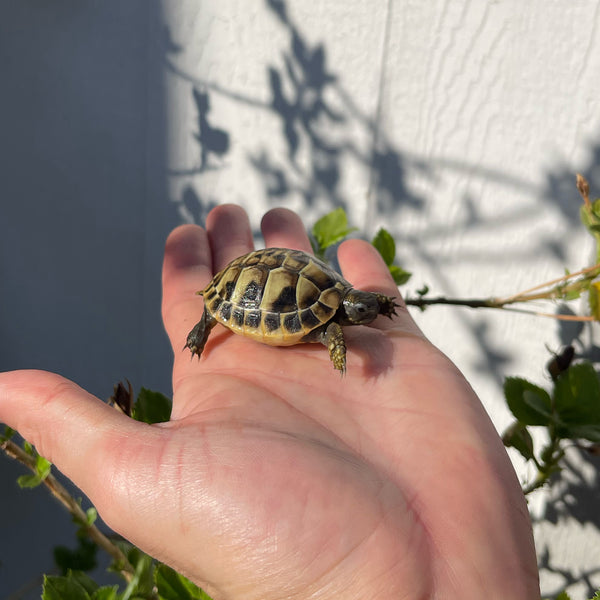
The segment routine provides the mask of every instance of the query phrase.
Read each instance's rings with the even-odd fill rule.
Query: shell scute
[[[338,288],[336,284],[336,286],[330,288],[323,291],[322,292],[319,299],[320,303],[332,309],[337,310],[342,300],[342,289]]]
[[[351,286],[338,274],[319,260],[303,252],[277,248],[271,248],[250,253],[233,261],[223,270],[217,274],[203,292],[206,308],[219,322],[236,332],[268,344],[285,345],[297,343],[310,332],[331,320],[339,307],[345,293]]]
[[[235,291],[231,298],[232,303],[248,309],[255,309],[260,307],[262,299],[264,286],[269,274],[265,269],[257,266],[250,266],[241,270],[235,282]]]

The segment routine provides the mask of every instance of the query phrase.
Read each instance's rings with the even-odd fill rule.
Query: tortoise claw
[[[396,308],[400,308],[402,306],[394,302],[395,298],[383,295],[384,294],[376,294],[377,300],[379,304],[379,314],[387,317],[391,319],[395,316],[397,316]]]

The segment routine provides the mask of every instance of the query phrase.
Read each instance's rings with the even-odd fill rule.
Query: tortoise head
[[[345,319],[349,324],[358,325],[371,323],[378,315],[380,311],[380,306],[375,293],[351,289],[346,295],[343,300],[343,308]]]

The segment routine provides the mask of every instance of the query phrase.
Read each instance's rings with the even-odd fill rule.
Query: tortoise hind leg
[[[189,348],[192,354],[192,359],[195,354],[200,358],[205,345],[211,331],[217,322],[215,318],[204,310],[200,321],[195,326],[188,335],[184,349]]]
[[[328,348],[331,361],[332,361],[334,368],[341,372],[339,373],[344,376],[346,369],[346,346],[342,328],[339,323],[332,321],[327,327],[321,336],[320,341]]]

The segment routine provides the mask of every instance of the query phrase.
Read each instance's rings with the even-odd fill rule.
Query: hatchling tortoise
[[[251,252],[234,260],[214,277],[205,289],[198,292],[204,299],[204,311],[200,320],[188,335],[186,345],[194,355],[200,357],[212,328],[219,323],[236,333],[273,346],[284,346],[307,342],[319,342],[327,347],[334,367],[344,375],[346,368],[346,347],[341,326],[369,324],[380,314],[391,318],[396,314],[394,298],[380,294],[357,290],[339,274],[322,261],[302,251],[282,248],[269,248]]]

